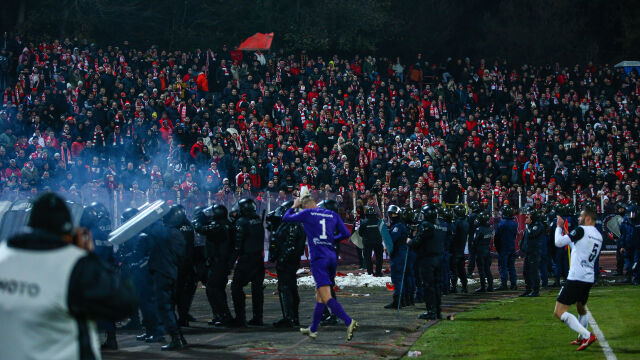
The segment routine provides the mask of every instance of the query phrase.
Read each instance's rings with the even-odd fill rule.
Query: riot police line
[[[392,302],[384,308],[395,309],[424,302],[427,311],[418,317],[433,320],[441,318],[441,296],[451,293],[468,293],[468,280],[477,269],[480,286],[473,292],[478,293],[519,289],[515,262],[518,256],[524,258],[522,271],[525,285],[520,297],[538,297],[541,288],[554,287],[559,288],[567,279],[569,267],[569,255],[567,247],[555,248],[554,235],[557,215],[567,220],[567,233],[578,226],[577,218],[583,206],[595,211],[597,205],[587,202],[580,208],[572,204],[544,204],[540,207],[525,207],[517,210],[507,204],[495,215],[487,205],[472,201],[469,205],[430,203],[419,209],[401,208],[392,204],[387,210],[389,217],[389,244],[385,246],[390,254],[390,268],[394,291]],[[640,220],[636,218],[637,204],[619,204],[619,212],[608,216],[596,226],[599,231],[623,247],[624,263],[628,270],[625,282],[638,282],[638,252],[637,237]],[[491,267],[495,255],[498,259],[500,285],[495,287]],[[375,220],[375,211],[367,208],[366,215],[371,221]],[[523,232],[519,232],[519,222],[523,222]],[[596,259],[596,270],[600,266]],[[371,261],[368,253],[366,258]]]
[[[306,240],[301,224],[281,222],[282,216],[292,205],[291,201],[284,202],[268,213],[259,214],[254,199],[240,199],[229,211],[222,203],[195,209],[191,222],[182,206],[176,205],[155,208],[151,205],[139,209],[131,208],[122,212],[122,226],[132,230],[131,222],[139,225],[135,235],[114,249],[113,234],[121,228],[112,231],[109,211],[101,203],[93,203],[84,208],[78,224],[91,232],[97,257],[114,267],[118,267],[133,280],[139,301],[139,310],[134,313],[128,327],[145,329],[136,340],[152,343],[169,343],[162,346],[162,350],[179,350],[188,345],[180,329],[193,320],[189,312],[198,281],[206,285],[206,293],[213,315],[209,325],[229,328],[263,325],[263,285],[265,270],[263,257],[265,229],[269,231],[269,262],[274,262],[278,276],[278,290],[283,319],[273,323],[275,327],[289,328],[300,325],[298,310],[300,302],[296,279]],[[474,201],[468,205],[444,206],[437,204],[428,204],[417,210],[391,205],[386,209],[389,222],[377,206],[366,206],[356,228],[361,241],[365,269],[372,275],[382,276],[382,254],[386,251],[390,257],[391,278],[394,286],[393,300],[386,308],[396,309],[424,302],[427,311],[419,317],[425,319],[438,319],[442,317],[440,304],[442,295],[457,292],[468,293],[467,278],[475,269],[471,264],[475,262],[480,276],[480,286],[475,292],[518,289],[514,265],[516,256],[524,256],[525,296],[538,296],[540,287],[548,286],[549,275],[553,273],[557,281],[551,286],[560,286],[560,279],[566,279],[567,257],[566,250],[549,247],[549,242],[553,242],[553,220],[557,213],[574,223],[578,209],[570,205],[545,206],[541,209],[525,209],[527,225],[516,252],[518,227],[514,218],[516,209],[506,206],[501,209],[501,220],[492,222],[491,211]],[[107,335],[102,349],[117,349],[116,326],[112,319],[99,324]],[[492,241],[498,256],[501,281],[500,287],[495,288],[490,269],[492,261]],[[252,317],[247,321],[244,287],[251,282]],[[342,214],[335,200],[324,200],[319,205]],[[231,292],[233,315],[227,302],[227,284],[232,271]],[[323,323],[335,322],[335,318],[327,312]],[[196,241],[197,234],[205,238],[203,244]],[[466,263],[465,248],[469,254],[469,266],[465,268]],[[635,220],[632,209],[626,216]],[[616,234],[613,226],[609,232]]]

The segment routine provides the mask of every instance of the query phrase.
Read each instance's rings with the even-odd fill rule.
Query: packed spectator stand
[[[548,201],[566,202],[594,200],[600,212],[613,212],[616,202],[639,201],[640,82],[635,71],[628,74],[609,65],[581,64],[514,65],[505,60],[455,59],[434,62],[419,55],[412,60],[367,56],[314,56],[281,51],[240,53],[227,48],[190,51],[136,48],[127,43],[105,46],[70,39],[43,43],[32,43],[6,37],[1,48],[7,64],[1,71],[2,101],[0,115],[0,183],[2,200],[25,199],[51,189],[76,202],[104,201],[118,211],[160,198],[184,205],[188,210],[220,201],[230,206],[240,197],[251,196],[266,208],[291,196],[306,184],[320,198],[337,198],[348,216],[363,205],[379,202],[417,207],[428,201],[451,203],[478,201],[498,207],[508,201],[512,206],[539,205]]]

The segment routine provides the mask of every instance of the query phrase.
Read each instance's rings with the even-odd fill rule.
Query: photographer
[[[89,232],[84,229],[78,229],[74,232],[70,213],[64,201],[55,194],[47,193],[35,200],[28,223],[27,231],[11,238],[0,246],[0,317],[4,320],[0,330],[0,358],[5,360],[30,358],[53,359],[89,359],[100,358],[97,328],[94,319],[102,319],[114,321],[127,317],[137,309],[135,291],[131,282],[118,276],[113,269],[104,264],[93,252],[93,242]]]

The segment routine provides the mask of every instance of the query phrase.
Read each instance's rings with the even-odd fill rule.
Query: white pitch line
[[[589,309],[585,306],[587,313],[589,317],[588,321],[593,331],[597,338],[597,340],[607,360],[617,360],[616,356],[598,325]]]

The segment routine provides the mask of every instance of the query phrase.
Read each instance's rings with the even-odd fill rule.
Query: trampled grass
[[[421,358],[438,359],[458,358],[463,359],[605,359],[598,341],[582,352],[575,351],[576,347],[568,344],[578,336],[564,324],[553,316],[553,312],[557,291],[550,291],[537,298],[518,298],[497,301],[481,305],[474,309],[457,314],[454,321],[444,320],[428,329],[410,350],[422,351]],[[618,359],[640,359],[640,286],[616,286],[614,287],[597,287],[592,290],[587,305]],[[575,306],[571,306],[570,313],[577,314]]]

